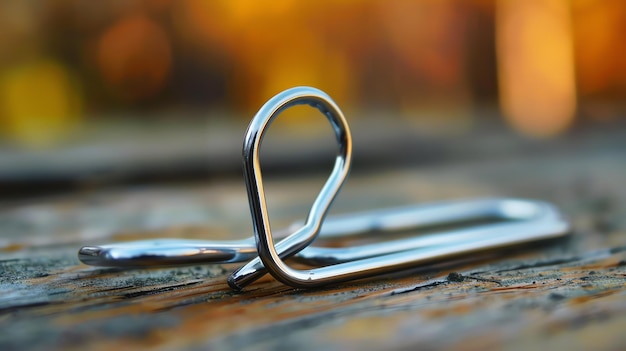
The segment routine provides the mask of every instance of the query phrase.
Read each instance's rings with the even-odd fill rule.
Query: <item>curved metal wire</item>
[[[304,225],[294,233],[288,236],[278,245],[277,250],[282,257],[288,257],[308,246],[315,238],[320,229],[327,211],[349,173],[352,154],[352,140],[350,130],[342,112],[330,97],[320,90],[309,87],[295,87],[279,93],[263,105],[250,124],[246,132],[244,150],[244,171],[249,197],[251,210],[255,230],[270,227],[265,200],[260,166],[257,161],[264,133],[275,118],[284,110],[299,104],[307,104],[320,110],[328,119],[335,133],[339,146],[334,167],[328,179],[313,204]],[[220,263],[239,262],[256,256],[257,252],[254,242],[250,239],[227,241],[183,240],[178,239],[157,239],[96,246],[85,246],[79,250],[78,257],[83,263],[99,266],[142,266],[188,264],[193,263]],[[249,157],[253,152],[255,157]]]
[[[378,235],[379,243],[349,247],[325,247],[309,246],[293,256],[296,261],[310,265],[328,265],[368,258],[399,251],[430,247],[455,242],[475,240],[476,236],[493,235],[501,235],[501,228],[493,224],[507,222],[512,223],[536,220],[550,214],[558,219],[558,211],[552,206],[537,201],[506,198],[487,198],[483,199],[468,199],[374,210],[330,216],[325,219],[318,237],[331,240]],[[78,257],[84,263],[95,266],[135,267],[246,262],[257,258],[255,237],[239,240],[157,239],[134,241],[95,246],[85,246],[79,250]],[[394,240],[387,240],[386,234],[399,231],[409,231],[416,236]],[[462,226],[462,229],[449,229],[433,234],[415,235],[434,227],[448,226]],[[280,238],[300,227],[301,223],[295,223],[275,235]],[[255,263],[255,270],[263,270],[263,264],[257,259]],[[484,234],[488,231],[494,234]]]
[[[233,289],[240,290],[268,272],[282,282],[295,287],[308,288],[346,281],[394,271],[458,255],[562,236],[570,232],[570,225],[553,205],[540,201],[506,198],[472,199],[378,210],[328,217],[325,221],[326,213],[346,178],[350,169],[352,142],[348,125],[339,108],[329,96],[317,89],[306,87],[296,87],[280,93],[268,101],[252,120],[246,132],[243,151],[245,179],[253,222],[254,238],[228,241],[169,239],[147,240],[97,246],[85,246],[79,250],[79,259],[84,263],[100,266],[142,266],[238,262],[253,259],[228,277],[228,283]],[[298,104],[308,104],[320,110],[331,123],[339,146],[333,170],[314,202],[304,225],[292,225],[288,230],[294,233],[279,241],[275,246],[266,205],[259,158],[259,153],[264,134],[272,122],[283,110]],[[456,224],[461,227],[429,234],[359,246],[334,248],[309,246],[318,235],[328,239],[404,230],[418,231],[422,229]],[[293,255],[302,262],[329,266],[308,270],[295,270],[286,265],[283,260]]]
[[[377,244],[378,248],[372,246],[355,248],[351,253],[371,251],[376,255],[360,259],[347,255],[349,261],[324,267],[307,270],[297,270],[288,266],[283,259],[300,251],[314,240],[319,231],[326,211],[339,190],[341,186],[325,186],[318,196],[303,228],[275,245],[270,226],[262,180],[259,156],[260,147],[265,130],[276,116],[295,101],[311,103],[302,95],[308,88],[297,88],[298,95],[289,90],[268,101],[252,120],[245,137],[243,152],[245,177],[259,256],[230,275],[227,283],[234,289],[238,291],[268,272],[278,280],[293,287],[308,288],[343,282],[408,268],[419,264],[460,254],[473,252],[537,240],[557,237],[569,232],[569,224],[563,219],[555,208],[547,203],[509,199],[502,200],[499,207],[500,211],[522,219],[517,222],[492,224],[463,229],[444,235],[431,236],[427,239],[417,238]],[[430,214],[444,220],[451,220],[460,208],[462,214],[486,213],[479,201],[468,205],[436,209]],[[338,109],[329,97],[318,90],[314,90],[317,102],[313,104],[327,116],[335,128],[341,150],[347,147],[342,141],[338,123],[333,123],[333,114],[329,113],[327,106]],[[328,182],[335,179],[335,173],[342,161],[338,155],[335,168]],[[342,126],[346,121],[341,118]],[[367,221],[367,216],[360,219]]]
[[[259,257],[271,257],[277,257],[281,263],[281,257],[286,258],[300,251],[311,244],[319,232],[329,207],[341,188],[348,175],[351,163],[352,149],[352,139],[348,124],[340,109],[328,95],[317,89],[309,87],[295,87],[278,94],[264,104],[252,120],[245,134],[243,150],[243,161],[244,175]],[[299,104],[308,104],[320,110],[327,118],[334,130],[339,146],[334,167],[328,179],[313,203],[303,227],[282,240],[275,247],[272,238],[259,158],[260,149],[264,134],[271,123],[281,112],[290,107]],[[269,269],[271,273],[278,272],[271,261]],[[232,287],[236,287],[229,278],[228,282]],[[231,277],[236,276],[237,270]]]

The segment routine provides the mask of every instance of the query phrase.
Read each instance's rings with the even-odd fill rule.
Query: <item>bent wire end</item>
[[[81,262],[94,266],[117,267],[132,267],[165,266],[202,263],[227,263],[244,261],[256,257],[256,249],[253,238],[240,240],[224,241],[173,239],[154,239],[95,246],[83,246],[78,253],[78,257]]]

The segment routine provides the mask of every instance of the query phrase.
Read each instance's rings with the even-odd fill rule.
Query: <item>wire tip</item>
[[[235,279],[231,276],[230,275],[227,279],[227,282],[231,289],[235,291],[242,291],[243,287],[243,286],[238,285]]]

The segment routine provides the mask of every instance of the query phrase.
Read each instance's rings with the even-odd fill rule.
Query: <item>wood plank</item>
[[[267,277],[240,293],[230,291],[224,280],[238,265],[205,265],[131,270],[94,268],[79,264],[75,250],[84,244],[150,237],[244,237],[251,231],[244,186],[237,180],[208,184],[190,184],[93,191],[4,205],[0,212],[0,349],[131,349],[142,348],[183,349],[400,349],[576,349],[621,350],[626,344],[626,204],[626,156],[614,148],[577,150],[522,155],[506,160],[441,164],[433,167],[353,175],[333,208],[334,213],[377,207],[447,199],[502,195],[545,199],[557,203],[572,220],[576,229],[569,239],[498,254],[493,253],[310,291],[289,288]],[[280,227],[302,216],[324,180],[315,178],[267,180],[273,226]]]

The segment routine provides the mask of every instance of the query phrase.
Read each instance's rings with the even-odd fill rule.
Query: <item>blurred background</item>
[[[619,0],[532,0],[318,1],[276,0],[269,2],[173,0],[92,2],[78,0],[1,2],[0,7],[0,184],[3,194],[10,197],[64,190],[78,186],[174,179],[202,179],[213,176],[240,175],[240,150],[245,127],[258,108],[271,96],[291,86],[310,85],[326,91],[343,108],[355,136],[355,170],[412,166],[457,157],[506,157],[512,152],[537,151],[544,145],[595,133],[598,138],[624,130],[626,119],[626,2]],[[267,143],[267,168],[278,172],[329,171],[335,144],[326,122],[311,109],[289,111]]]

